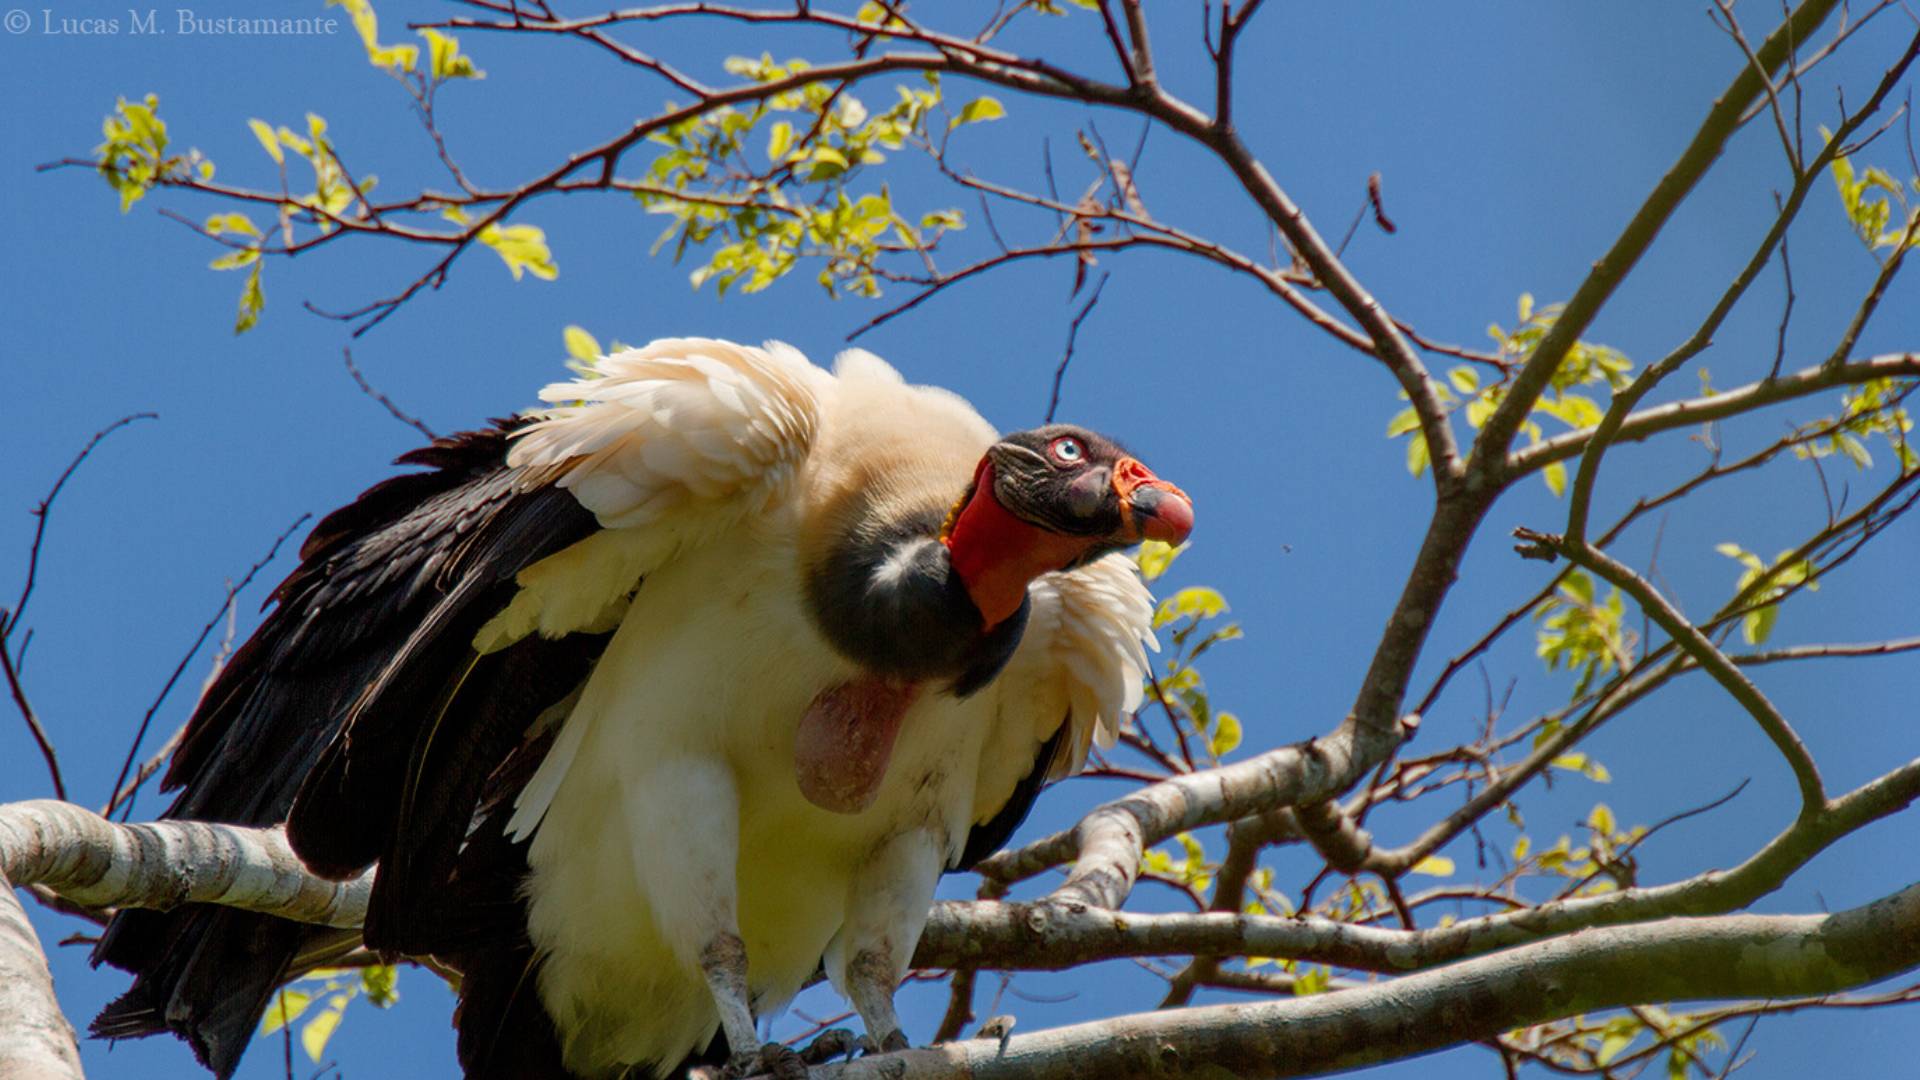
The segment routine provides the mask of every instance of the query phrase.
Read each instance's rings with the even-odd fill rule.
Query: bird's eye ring
[[[1086,452],[1080,440],[1071,436],[1056,438],[1050,445],[1050,451],[1057,462],[1067,465],[1077,465],[1085,460]]]

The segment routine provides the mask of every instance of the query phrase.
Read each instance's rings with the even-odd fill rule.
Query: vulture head
[[[1019,611],[1029,582],[1044,573],[1068,569],[1148,538],[1178,545],[1189,535],[1194,521],[1191,499],[1109,439],[1074,425],[1057,424],[1011,434],[993,445],[978,464],[972,485],[956,505],[940,537],[986,628],[993,628]]]
[[[1109,439],[1073,425],[1050,425],[1002,437],[977,461],[963,491],[924,491],[925,503],[907,498],[834,531],[808,571],[809,608],[828,641],[864,674],[816,697],[799,727],[795,751],[800,789],[816,806],[848,814],[864,810],[876,796],[904,715],[926,691],[966,698],[992,682],[1019,647],[1030,606],[1028,587],[1041,575],[1069,570],[1146,539],[1178,544],[1188,536],[1194,521],[1191,499]]]

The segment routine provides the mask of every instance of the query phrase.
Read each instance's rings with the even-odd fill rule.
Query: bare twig
[[[1081,326],[1099,301],[1102,290],[1110,277],[1110,273],[1103,273],[1086,302],[1071,320],[1063,355],[1053,374],[1049,400],[1043,423],[1053,424],[1060,399],[1062,383],[1073,358],[1077,335]]]
[[[158,413],[138,412],[120,418],[94,434],[59,475],[51,488],[30,513],[36,520],[34,535],[29,549],[27,570],[20,594],[12,606],[10,618],[0,620],[0,637],[9,634],[19,627],[36,585],[38,565],[50,512],[55,501],[69,480],[102,441],[119,429],[139,420],[158,419]]]
[[[37,520],[29,549],[27,567],[21,591],[11,610],[0,607],[0,673],[4,674],[10,696],[44,760],[55,795],[62,800],[68,798],[56,749],[26,691],[20,667],[24,657],[24,642],[16,649],[11,640],[21,624],[37,583],[37,575],[52,506],[69,480],[102,441],[118,429],[141,419],[157,419],[157,413],[141,412],[122,417],[94,434],[59,475],[50,489],[30,513]]]
[[[109,792],[109,803],[120,797],[136,757],[153,718],[191,661],[213,630],[222,620],[234,597],[248,586],[257,573],[273,560],[282,544],[310,518],[311,514],[303,513],[276,537],[267,552],[244,573],[237,585],[230,584],[219,610],[205,623],[187,652],[183,655],[142,717],[119,772]],[[127,791],[121,802],[122,820],[130,818],[136,791]]]
[[[372,386],[355,363],[350,347],[342,347],[344,363],[349,373],[362,392],[382,406],[390,415],[416,430],[430,441],[438,438],[434,431],[421,421],[401,409],[385,394]]]

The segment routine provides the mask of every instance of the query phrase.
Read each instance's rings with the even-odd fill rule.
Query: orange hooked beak
[[[1178,487],[1158,477],[1142,463],[1131,457],[1122,457],[1113,469],[1113,486],[1122,510],[1122,538],[1129,542],[1155,540],[1177,545],[1186,539],[1193,527],[1194,513],[1191,499]]]

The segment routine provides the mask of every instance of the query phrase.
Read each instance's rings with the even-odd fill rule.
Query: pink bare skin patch
[[[796,778],[801,792],[812,804],[831,812],[851,814],[865,810],[877,797],[904,715],[921,693],[918,682],[897,682],[866,676],[826,689],[814,698],[798,726],[795,748]]]

